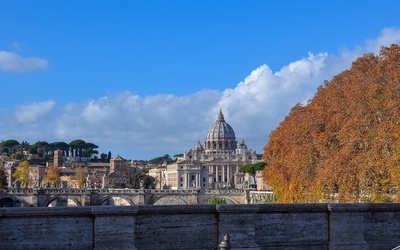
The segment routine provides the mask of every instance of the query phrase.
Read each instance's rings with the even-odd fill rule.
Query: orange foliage
[[[296,105],[290,113],[270,136],[269,143],[265,146],[263,157],[268,164],[264,171],[264,179],[274,190],[279,202],[287,203],[298,202],[327,202],[331,201],[350,202],[384,202],[400,200],[400,128],[399,124],[400,106],[400,49],[397,44],[390,47],[382,47],[380,55],[367,54],[357,59],[349,70],[344,71],[319,88],[313,99],[306,106]]]

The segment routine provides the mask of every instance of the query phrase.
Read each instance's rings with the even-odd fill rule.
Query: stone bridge
[[[197,189],[185,190],[170,190],[148,189],[18,189],[10,189],[0,193],[0,207],[44,207],[67,206],[91,206],[114,205],[124,206],[135,205],[195,205],[206,204],[211,199],[216,197],[225,199],[228,204],[273,203],[274,201],[272,192],[261,192],[246,190],[201,190]]]

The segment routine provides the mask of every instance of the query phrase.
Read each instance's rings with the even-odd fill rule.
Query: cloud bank
[[[17,106],[14,113],[17,121],[21,123],[35,123],[45,118],[53,109],[55,105],[56,104],[54,100],[49,100],[51,101],[40,102],[36,102],[25,105],[21,105]]]
[[[47,68],[49,63],[45,60],[39,58],[31,57],[26,58],[14,53],[5,51],[0,51],[0,71],[7,72],[25,73],[26,72],[38,70]]]
[[[203,144],[208,129],[216,119],[221,108],[226,120],[234,129],[238,140],[244,139],[248,147],[261,153],[268,140],[269,133],[276,128],[296,103],[305,103],[312,98],[318,86],[322,85],[324,80],[331,80],[333,76],[350,67],[352,61],[367,52],[379,53],[380,47],[400,42],[400,29],[383,29],[378,38],[369,40],[363,45],[344,50],[338,55],[329,55],[325,53],[315,53],[309,52],[307,56],[284,66],[277,72],[273,72],[268,65],[264,64],[255,69],[242,81],[233,88],[222,91],[204,90],[190,95],[182,96],[168,95],[140,96],[128,91],[80,103],[72,103],[55,110],[55,101],[50,101],[18,106],[15,110],[17,127],[12,123],[0,123],[0,131],[9,131],[7,135],[0,133],[0,138],[10,138],[30,140],[22,131],[27,128],[36,137],[31,139],[33,144],[36,140],[58,141],[62,140],[68,142],[74,139],[80,138],[100,145],[100,152],[112,151],[114,155],[118,153],[124,157],[134,159],[150,159],[167,153],[171,155],[181,153],[193,147],[199,139]]]

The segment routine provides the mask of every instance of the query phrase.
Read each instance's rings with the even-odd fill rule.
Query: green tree
[[[112,155],[110,150],[108,153],[107,160],[107,162],[110,163],[111,157]]]
[[[165,154],[164,156],[158,157],[155,158],[148,161],[149,164],[163,164],[165,161],[168,165],[169,164],[173,162],[175,161],[168,155],[170,154]]]
[[[263,162],[259,162],[257,163],[247,164],[241,167],[239,170],[240,173],[247,173],[251,176],[252,176],[255,181],[255,179],[257,171],[263,170],[265,167],[265,163]]]
[[[29,174],[31,170],[31,168],[29,162],[25,160],[26,161],[21,162],[13,175],[13,176],[16,180],[20,180],[21,182],[21,186],[23,186],[27,187],[29,183]]]
[[[3,141],[1,144],[1,145],[3,148],[2,152],[10,154],[11,153],[15,153],[16,151],[16,146],[17,146],[21,144],[17,141],[13,139],[8,139],[10,140]]]
[[[107,162],[108,156],[106,153],[101,153],[100,157],[100,161],[103,162]]]
[[[129,180],[129,184],[132,188],[136,189],[140,189],[142,184],[144,189],[154,189],[156,184],[156,181],[154,177],[145,174],[139,173],[137,173],[132,176],[131,176]]]
[[[223,204],[227,204],[226,200],[225,198],[215,197],[207,201],[207,204],[212,205]]]
[[[63,154],[66,155],[65,152],[67,152],[70,146],[66,143],[61,141],[62,142],[54,142],[49,144],[50,147],[52,151],[57,150],[61,150],[65,153]]]
[[[79,156],[79,160],[82,156],[82,151],[84,148],[86,144],[87,143],[83,140],[81,139],[78,139],[71,141],[69,144],[72,150],[75,151],[75,155],[73,156]]]
[[[6,173],[3,167],[0,167],[0,191],[6,189],[7,187],[8,186]]]
[[[38,155],[41,157],[47,156],[49,152],[49,146],[48,142],[44,141],[39,141],[37,142],[33,145],[32,145],[36,150]]]
[[[83,156],[88,157],[92,157],[92,155],[97,154],[98,154],[98,151],[96,150],[99,146],[96,145],[96,144],[88,142],[85,142],[85,144],[82,151]]]

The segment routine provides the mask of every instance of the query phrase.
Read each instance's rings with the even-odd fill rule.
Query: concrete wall
[[[299,204],[293,205],[270,204],[266,205],[216,205],[148,206],[129,206],[125,207],[107,206],[86,207],[22,208],[0,208],[0,249],[217,249],[225,234],[229,233],[231,249],[376,249],[392,249],[400,244],[400,204]]]

